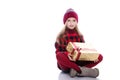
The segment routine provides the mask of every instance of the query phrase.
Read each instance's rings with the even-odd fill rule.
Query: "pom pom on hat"
[[[76,12],[71,8],[69,8],[64,15],[63,20],[64,25],[66,21],[66,20],[71,17],[74,17],[77,21],[78,23],[78,16]]]

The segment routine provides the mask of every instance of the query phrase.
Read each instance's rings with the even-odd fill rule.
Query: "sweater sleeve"
[[[80,42],[86,43],[85,42],[85,41],[83,36],[84,35],[80,36]]]
[[[62,53],[68,55],[69,54],[65,49],[66,46],[63,46],[59,44],[56,42],[55,41],[55,46],[56,50],[55,53],[57,54],[58,53]]]
[[[56,51],[55,50],[56,54],[59,50],[60,45],[56,42],[55,43],[55,47]]]

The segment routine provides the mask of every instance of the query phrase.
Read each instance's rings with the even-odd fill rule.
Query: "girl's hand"
[[[74,61],[73,58],[73,56],[69,55],[68,56],[68,57],[70,61]]]

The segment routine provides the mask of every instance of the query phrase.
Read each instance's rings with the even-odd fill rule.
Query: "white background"
[[[64,27],[63,21],[63,16],[65,12],[68,8],[72,8],[78,13],[79,17],[79,21],[78,25],[80,30],[83,34],[86,42],[89,42],[93,44],[96,48],[104,57],[103,62],[102,62],[96,67],[99,67],[101,72],[99,78],[99,79],[103,80],[104,79],[114,80],[119,78],[119,74],[116,74],[120,72],[119,65],[119,60],[120,60],[119,56],[118,56],[120,52],[119,49],[120,40],[119,36],[120,18],[120,4],[119,0],[58,0],[42,0],[44,1],[36,0],[1,0],[0,3],[0,80],[42,80],[40,79],[48,80],[46,79],[55,80],[60,80],[59,76],[60,72],[57,67],[56,63],[55,50],[54,45],[55,39],[60,30]]]

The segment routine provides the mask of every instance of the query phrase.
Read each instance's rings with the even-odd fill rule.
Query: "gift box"
[[[70,60],[74,61],[78,60],[89,61],[94,61],[98,59],[99,53],[98,52],[91,44],[87,43],[73,42],[69,42],[66,48],[66,49],[69,53],[68,56]]]

